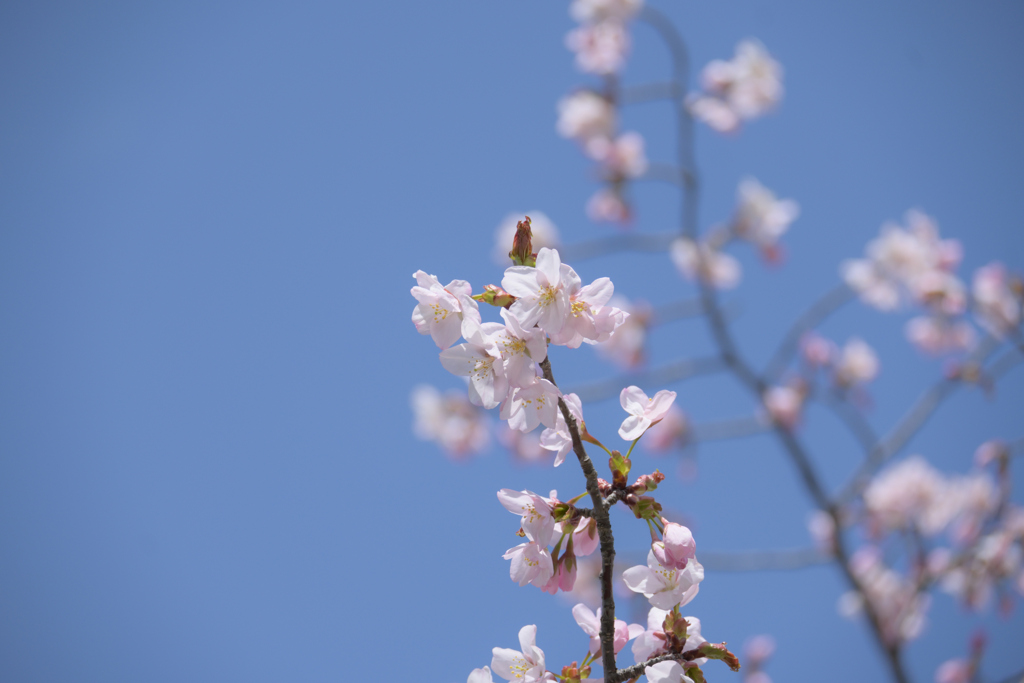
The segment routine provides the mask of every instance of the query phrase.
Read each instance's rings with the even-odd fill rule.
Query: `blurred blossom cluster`
[[[701,74],[703,92],[690,95],[686,101],[693,116],[718,132],[729,133],[737,131],[743,122],[760,117],[778,105],[783,95],[782,68],[770,55],[760,42],[750,39],[739,42],[734,55],[732,60],[715,60],[707,64]]]

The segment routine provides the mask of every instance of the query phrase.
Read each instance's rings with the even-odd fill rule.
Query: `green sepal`
[[[716,644],[706,642],[701,645],[697,651],[699,655],[711,659],[717,659],[726,663],[732,671],[738,671],[741,666],[737,656],[726,648],[726,642]]]

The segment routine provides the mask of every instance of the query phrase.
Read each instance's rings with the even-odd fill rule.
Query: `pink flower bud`
[[[669,522],[664,525],[663,541],[652,543],[652,551],[659,562],[667,569],[685,569],[689,560],[695,557],[695,542],[691,532],[687,527],[674,523]]]

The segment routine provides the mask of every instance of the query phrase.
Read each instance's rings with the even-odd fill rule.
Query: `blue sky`
[[[541,209],[572,243],[615,231],[588,223],[582,207],[595,186],[584,159],[554,132],[556,100],[586,78],[575,71],[562,39],[572,25],[563,2],[513,3],[6,3],[0,11],[0,447],[0,676],[9,681],[328,681],[355,677],[460,681],[532,622],[552,664],[580,658],[586,645],[565,603],[510,582],[501,552],[515,543],[514,521],[493,497],[498,488],[582,491],[577,471],[518,466],[499,451],[459,465],[411,435],[408,392],[418,382],[458,387],[410,323],[412,272],[419,269],[480,285],[501,280],[490,258],[492,229],[508,212]],[[757,36],[785,68],[786,96],[779,110],[730,139],[699,131],[696,153],[704,180],[701,226],[727,218],[738,180],[748,174],[802,205],[802,215],[786,238],[787,264],[771,270],[744,254],[744,285],[726,298],[742,312],[734,326],[743,351],[760,364],[796,314],[837,281],[838,262],[859,255],[882,223],[919,206],[965,246],[964,275],[995,258],[1024,269],[1019,207],[1024,151],[1021,33],[1024,10],[1018,3],[744,1],[709,3],[656,2],[683,30],[697,65],[731,55],[737,40]],[[882,674],[864,626],[835,614],[842,581],[833,567],[791,573],[709,574],[692,608],[710,637],[735,644],[769,631],[779,643],[768,672],[777,680],[857,680]],[[672,481],[664,496],[692,520],[701,550],[804,547],[809,502],[788,462],[768,437],[702,447],[696,482]],[[924,453],[943,471],[966,471],[975,447],[989,437],[1019,438],[1024,387],[1017,372],[1000,385],[994,402],[975,390],[958,393],[904,453]],[[834,339],[860,334],[879,351],[882,366],[869,419],[882,431],[942,369],[903,341],[904,314],[884,315],[854,303],[823,328]],[[938,662],[964,653],[970,631],[982,624],[992,633],[986,672],[994,679],[1021,668],[1022,616],[970,615],[941,594],[907,660],[916,681],[929,681]],[[660,302],[693,295],[663,255],[626,254],[579,263],[583,280],[609,275],[620,292]],[[810,414],[804,433],[829,484],[837,487],[859,460],[856,444],[825,414]],[[700,419],[726,418],[751,408],[750,398],[726,378],[709,377],[676,386],[680,405]],[[649,103],[626,113],[625,124],[644,133],[652,160],[672,158],[668,107]],[[673,230],[678,200],[666,186],[638,186],[638,231]],[[707,352],[711,341],[699,321],[659,330],[652,362]],[[667,75],[665,53],[650,31],[638,27],[626,80],[644,83]],[[559,350],[552,358],[559,381],[570,384],[615,373],[590,353]],[[622,414],[611,401],[587,407],[588,422],[611,436]],[[619,517],[623,552],[641,552],[644,536]]]

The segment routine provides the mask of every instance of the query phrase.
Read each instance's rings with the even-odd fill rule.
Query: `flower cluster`
[[[769,54],[762,44],[756,40],[748,39],[738,43],[733,60],[715,60],[707,64],[700,75],[704,92],[691,94],[686,101],[693,116],[718,132],[731,133],[739,129],[743,121],[760,117],[775,107],[781,100],[783,94],[782,68]]]

